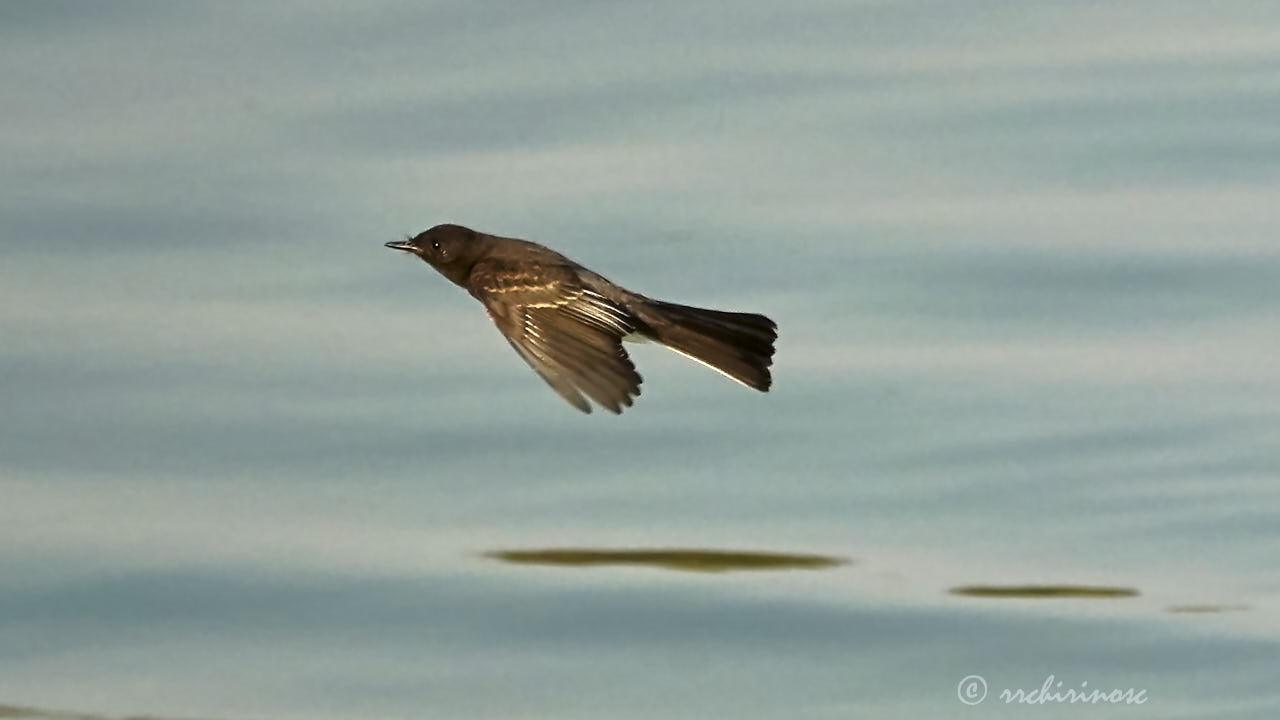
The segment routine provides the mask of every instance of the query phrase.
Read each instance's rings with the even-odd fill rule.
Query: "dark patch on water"
[[[1186,604],[1184,605],[1172,605],[1166,608],[1167,612],[1183,614],[1198,614],[1232,612],[1241,612],[1250,610],[1251,606],[1240,604]]]
[[[950,594],[973,597],[1004,598],[1111,598],[1133,597],[1140,594],[1136,589],[1119,587],[1074,585],[1023,585],[1013,586],[972,585],[952,588]]]
[[[637,565],[692,572],[720,572],[750,570],[821,569],[850,563],[847,559],[823,555],[698,549],[602,549],[580,548],[549,548],[530,550],[503,550],[487,552],[485,556],[512,563],[568,566]]]
[[[97,714],[44,709],[34,707],[6,705],[0,704],[0,718],[18,718],[38,720],[166,720],[157,716],[130,716],[120,717]]]

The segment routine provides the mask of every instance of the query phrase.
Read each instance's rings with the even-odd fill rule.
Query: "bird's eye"
[[[432,244],[433,249],[438,250],[441,248],[439,241],[433,241]]]

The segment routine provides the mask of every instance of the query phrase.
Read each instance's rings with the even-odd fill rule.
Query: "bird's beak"
[[[414,252],[418,249],[412,243],[406,240],[407,241],[394,241],[385,243],[386,247],[407,252]]]

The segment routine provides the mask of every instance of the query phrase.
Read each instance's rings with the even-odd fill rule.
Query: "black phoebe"
[[[777,333],[775,323],[764,315],[709,310],[658,301],[627,290],[550,249],[530,241],[484,234],[455,224],[441,224],[404,241],[386,243],[387,247],[415,254],[480,301],[513,348],[560,396],[584,413],[592,410],[583,393],[616,414],[640,393],[641,378],[621,344],[622,340],[654,340],[747,386],[766,393],[771,384],[770,368]]]

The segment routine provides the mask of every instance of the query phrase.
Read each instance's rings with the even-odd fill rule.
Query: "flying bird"
[[[454,224],[441,224],[403,241],[385,243],[387,247],[416,255],[481,302],[495,325],[519,355],[566,401],[586,414],[592,412],[587,397],[616,414],[632,404],[642,381],[621,341],[656,341],[750,388],[767,393],[772,381],[770,370],[777,332],[775,323],[764,315],[704,309],[659,301],[628,290],[552,250],[534,242],[482,233]]]

